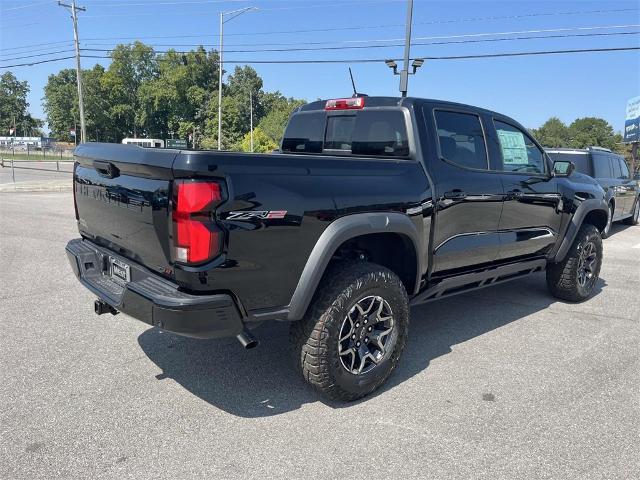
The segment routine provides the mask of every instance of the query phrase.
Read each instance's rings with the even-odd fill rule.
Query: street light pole
[[[219,87],[218,100],[219,104],[218,109],[218,150],[222,150],[222,97],[223,63],[223,33],[224,23],[233,19],[245,12],[259,9],[256,7],[247,7],[227,12],[220,12],[219,27],[220,36],[219,43]],[[225,15],[233,15],[226,20],[224,18]]]
[[[400,91],[402,97],[406,97],[408,89],[409,63],[410,51],[412,22],[413,0],[408,0],[407,5],[406,31],[405,40],[403,69],[400,73]]]
[[[84,107],[82,83],[80,58],[79,39],[77,25],[77,10],[86,11],[85,7],[77,7],[75,0],[72,0],[71,5],[65,4],[59,1],[58,0],[58,5],[66,8],[70,10],[73,22],[73,26],[75,50],[77,84],[81,130],[81,138],[80,142],[82,143],[86,141],[86,129],[84,111]]]

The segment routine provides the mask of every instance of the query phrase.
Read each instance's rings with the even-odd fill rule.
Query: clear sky
[[[138,39],[161,50],[173,47],[182,51],[199,44],[215,48],[218,41],[219,12],[255,5],[259,10],[243,14],[225,24],[225,50],[244,50],[363,46],[367,48],[305,51],[225,53],[227,60],[305,60],[402,58],[406,6],[406,0],[232,0],[86,0],[78,2],[88,10],[80,14],[79,33],[83,48],[104,48]],[[580,116],[596,116],[606,118],[618,132],[623,129],[626,100],[640,94],[640,50],[615,52],[461,60],[430,60],[410,80],[409,95],[469,103],[509,114],[528,127],[536,127],[553,115],[568,123]],[[412,46],[411,57],[453,56],[511,52],[640,46],[640,1],[531,1],[519,0],[499,1],[415,0],[413,42],[430,44]],[[72,47],[72,24],[67,11],[53,1],[31,0],[0,0],[1,55],[0,66],[66,56]],[[398,80],[382,61],[373,63],[253,65],[264,80],[265,90],[279,90],[286,95],[310,100],[351,95],[351,87],[347,68],[351,65],[359,91],[372,95],[398,95]],[[41,102],[48,75],[74,65],[73,59],[38,65],[10,68],[19,79],[30,82],[30,110],[34,116],[44,118]],[[84,69],[98,62],[107,66],[107,59],[82,58]],[[494,41],[502,38],[552,36],[557,38]],[[397,44],[395,47],[373,48],[373,45]],[[15,57],[47,54],[22,60]],[[84,52],[101,56],[105,52]],[[465,43],[433,44],[456,41]]]

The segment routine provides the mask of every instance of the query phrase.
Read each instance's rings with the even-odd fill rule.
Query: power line
[[[488,39],[474,39],[436,42],[412,42],[410,46],[425,46],[474,43],[495,42],[518,41],[537,39],[581,38],[609,36],[635,35],[640,34],[640,31],[626,32],[593,33],[579,34],[543,35],[521,37]],[[272,49],[240,50],[226,50],[227,53],[253,53],[276,52],[323,51],[349,50],[356,49],[389,48],[402,47],[403,43],[393,43],[391,44],[321,47],[280,48]],[[111,52],[115,49],[86,48],[82,48],[81,51],[104,52]],[[172,50],[155,50],[155,54],[165,54]],[[181,45],[195,48],[215,45],[194,45]],[[190,51],[173,50],[174,52],[184,54]]]
[[[416,57],[411,59],[419,58],[432,61],[492,58],[526,56],[534,56],[564,54],[593,53],[611,52],[634,51],[640,50],[639,46],[630,46],[628,47],[619,47],[576,49],[535,51],[521,52],[512,52],[489,54],[466,55],[450,56],[428,56]],[[333,59],[329,60],[323,59],[291,60],[225,60],[226,63],[237,64],[300,64],[367,63],[383,62],[389,58],[369,58],[365,59]],[[24,66],[29,66],[71,59],[75,56],[67,56],[58,58],[11,65],[2,65],[0,68],[5,69]],[[84,58],[105,59],[110,59],[110,56],[96,55],[85,55]],[[395,58],[394,61],[398,61],[402,59]]]
[[[448,41],[436,42],[412,42],[411,46],[424,46],[477,43],[494,42],[519,41],[537,39],[580,38],[611,36],[634,35],[640,34],[640,30],[630,32],[618,32],[596,33],[574,34],[550,35],[518,37],[508,38],[486,39],[472,39]],[[237,50],[227,50],[228,53],[246,53],[279,52],[316,51],[328,51],[356,49],[387,48],[393,48],[404,45],[399,43],[379,45],[365,45],[334,47],[301,48],[279,49]],[[0,59],[3,61],[14,61],[29,58],[33,58],[64,53],[70,53],[74,50],[58,50],[58,51],[13,57]],[[81,48],[80,50],[84,52],[113,52],[115,49]],[[179,54],[186,54],[194,51],[167,50],[163,51],[155,50],[154,53],[159,54],[166,54],[172,51]],[[196,48],[203,46],[194,44],[189,46]]]
[[[455,39],[463,39],[538,33],[550,33],[631,28],[639,28],[640,24],[629,24],[625,25],[615,25],[580,27],[574,27],[497,32],[488,32],[465,34],[415,37],[416,40]],[[462,43],[472,43],[513,40],[522,40],[552,38],[587,37],[592,36],[607,36],[632,34],[636,32],[613,32],[602,34],[562,35],[554,35],[519,37],[504,39],[496,39],[469,41],[433,42],[418,43],[413,41],[411,45],[440,45]],[[397,42],[403,40],[399,38],[393,39],[375,39],[322,42],[307,42],[264,44],[256,43],[232,44],[228,46],[290,45],[313,45],[336,44],[348,45],[355,44],[367,44],[383,42]],[[233,53],[256,52],[276,52],[333,50],[365,48],[385,48],[400,45],[397,43],[387,43],[381,46],[371,45],[344,47],[301,48],[243,50],[234,50]],[[149,44],[153,47],[215,47],[215,44],[198,43],[200,44]],[[82,50],[95,51],[110,51],[114,49],[85,48]],[[5,61],[21,58],[5,58],[12,54],[3,55]],[[16,53],[38,53],[39,49],[35,51],[15,52]],[[99,44],[84,43],[88,46],[101,45]],[[48,47],[39,51],[47,50],[55,47]],[[72,42],[58,42],[66,45]]]

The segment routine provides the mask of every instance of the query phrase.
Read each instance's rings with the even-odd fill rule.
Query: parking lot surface
[[[388,384],[377,394],[354,404],[325,403],[296,376],[289,361],[286,324],[265,325],[254,332],[261,341],[259,348],[244,352],[235,339],[200,341],[169,335],[124,315],[97,317],[93,312],[93,297],[73,276],[63,249],[68,240],[77,236],[71,193],[0,193],[0,468],[0,479],[91,478],[174,479],[181,478],[385,478],[638,479],[640,449],[640,227],[614,226],[612,237],[604,241],[604,263],[595,296],[583,304],[562,303],[547,295],[543,274],[414,308],[409,339],[402,361]]]

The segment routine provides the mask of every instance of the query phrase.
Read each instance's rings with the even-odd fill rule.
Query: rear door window
[[[488,169],[488,164],[485,140],[480,118],[474,114],[441,110],[435,110],[436,125],[441,155],[447,161],[466,168],[479,169]]]
[[[621,172],[621,179],[629,179],[630,177],[628,168],[626,164],[626,163],[622,157],[617,157],[620,164]]]
[[[612,178],[619,179],[623,178],[622,177],[622,171],[620,163],[617,157],[612,155],[608,155],[610,161],[612,165],[612,171],[613,173]]]
[[[593,153],[592,155],[594,167],[595,178],[612,178],[611,163],[607,155],[597,153]]]

